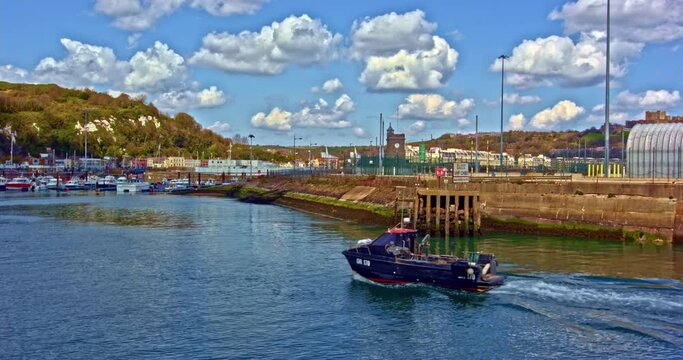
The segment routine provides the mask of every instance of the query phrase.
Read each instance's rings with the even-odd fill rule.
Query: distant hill
[[[109,156],[121,157],[125,154],[132,156],[155,156],[159,150],[162,156],[183,155],[190,157],[202,152],[207,159],[210,155],[226,157],[230,140],[202,127],[188,114],[180,113],[173,117],[163,114],[153,105],[145,103],[144,98],[132,98],[125,94],[115,97],[90,90],[67,89],[51,84],[17,84],[0,82],[0,130],[10,126],[16,134],[15,154],[24,155],[29,153],[34,156],[52,147],[59,156],[74,153],[83,155],[85,115],[87,109],[89,126],[88,137],[88,153],[96,157]],[[0,133],[0,157],[8,157],[10,146],[9,135]],[[244,156],[244,146],[237,146],[235,155]]]
[[[579,143],[583,153],[584,143],[588,148],[589,157],[592,151],[595,157],[602,157],[604,149],[604,135],[601,129],[592,128],[580,131],[572,130],[547,132],[533,131],[508,131],[504,132],[505,151],[516,156],[523,154],[530,154],[534,155],[541,154],[563,156],[577,156]],[[414,145],[425,143],[427,147],[438,146],[442,148],[449,148],[474,149],[475,143],[475,134],[456,134],[448,133],[437,138],[425,141],[409,142]],[[498,152],[500,148],[500,133],[488,132],[479,134],[478,142],[480,150]],[[621,156],[621,137],[622,125],[615,124],[610,126],[610,147],[613,151],[610,157]],[[629,138],[626,132],[625,139]]]

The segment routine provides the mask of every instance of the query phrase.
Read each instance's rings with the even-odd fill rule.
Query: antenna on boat
[[[404,226],[405,219],[403,215],[404,206],[405,198],[405,192],[406,186],[396,186],[397,193],[400,193],[400,227],[403,230]],[[398,201],[398,196],[399,194],[397,194],[397,200],[395,201]]]

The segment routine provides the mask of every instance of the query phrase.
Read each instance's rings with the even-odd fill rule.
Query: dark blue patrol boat
[[[342,252],[349,263],[353,271],[373,282],[392,284],[424,283],[447,288],[478,292],[483,292],[503,284],[504,278],[496,274],[497,261],[494,254],[471,253],[469,259],[464,259],[447,255],[429,255],[428,251],[430,238],[428,234],[419,244],[417,240],[417,230],[394,227],[386,231],[375,240],[359,240],[357,245]]]

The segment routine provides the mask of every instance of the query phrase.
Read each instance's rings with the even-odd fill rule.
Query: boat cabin
[[[382,234],[368,245],[372,253],[379,254],[396,255],[402,252],[408,254],[415,251],[416,247],[417,230],[413,229],[392,228]]]

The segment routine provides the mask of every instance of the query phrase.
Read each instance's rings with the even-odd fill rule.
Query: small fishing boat
[[[418,243],[417,238],[417,230],[395,227],[388,230],[374,240],[369,239],[359,240],[356,245],[342,252],[354,272],[371,281],[379,283],[396,284],[423,283],[447,288],[477,292],[483,292],[503,284],[504,278],[496,274],[497,262],[494,254],[486,254],[473,251],[467,259],[446,255],[429,255],[429,235],[425,236],[423,240]]]
[[[28,178],[24,177],[18,177],[13,179],[6,183],[6,190],[28,191],[31,186],[31,182]]]

